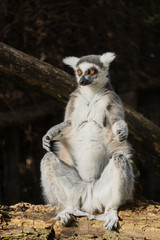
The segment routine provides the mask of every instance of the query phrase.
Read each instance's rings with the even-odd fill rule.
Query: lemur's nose
[[[80,85],[87,85],[88,84],[88,80],[83,76],[82,76],[79,82]]]

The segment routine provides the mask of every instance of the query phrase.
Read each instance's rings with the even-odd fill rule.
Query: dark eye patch
[[[78,76],[81,76],[82,74],[82,72],[79,68],[77,71]]]
[[[88,74],[93,75],[99,72],[98,71],[97,69],[93,67],[93,68],[88,69],[87,72]]]

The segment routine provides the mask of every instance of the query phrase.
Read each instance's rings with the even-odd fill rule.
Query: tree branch
[[[73,77],[67,73],[47,63],[41,61],[33,57],[21,52],[2,43],[0,43],[0,71],[1,75],[4,74],[12,81],[16,81],[20,84],[26,84],[31,86],[58,99],[60,101],[66,102],[68,98],[69,94],[75,87],[75,83]]]
[[[129,141],[132,145],[134,149],[135,160],[138,167],[140,161],[143,167],[147,168],[148,170],[160,175],[160,128],[144,117],[143,116],[142,114],[138,113],[134,110],[127,106],[125,106],[126,115],[126,119],[129,127]]]

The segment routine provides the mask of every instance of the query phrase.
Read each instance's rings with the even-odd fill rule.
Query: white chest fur
[[[95,94],[91,92],[86,90],[86,91],[83,90],[82,94],[79,95],[76,101],[75,108],[73,115],[72,122],[74,127],[76,128],[80,127],[83,122],[95,121],[98,125],[102,127],[106,112],[106,108],[108,100],[107,97],[97,93]]]
[[[101,166],[106,154],[105,145],[104,138],[105,140],[104,120],[106,116],[107,97],[101,94],[90,95],[85,92],[79,95],[77,100],[72,118],[72,123],[74,131],[76,131],[75,137],[72,140],[72,152],[80,175],[83,180],[89,182],[99,177],[99,174],[101,170]]]

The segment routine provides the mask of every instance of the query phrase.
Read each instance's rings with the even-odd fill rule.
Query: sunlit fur
[[[127,141],[128,132],[128,128],[124,118],[124,110],[120,99],[113,90],[110,83],[109,72],[109,64],[114,60],[115,56],[113,53],[106,53],[102,55],[91,55],[80,58],[74,57],[69,57],[64,59],[64,63],[68,65],[74,69],[78,85],[77,89],[72,93],[66,108],[64,122],[50,129],[43,138],[43,147],[48,151],[43,158],[41,162],[41,182],[45,198],[48,203],[60,205],[63,211],[59,212],[57,216],[63,223],[67,223],[71,220],[71,215],[80,216],[86,216],[90,219],[95,219],[105,221],[104,227],[109,230],[117,227],[118,220],[117,209],[128,200],[132,199],[134,183],[134,179],[132,167],[129,161],[131,154],[131,148]],[[51,140],[56,141],[57,152],[51,152]],[[104,213],[98,216],[90,215],[97,211],[101,213],[104,209]],[[95,68],[95,74],[91,75],[89,69]],[[79,68],[82,72],[81,77],[76,73]]]

